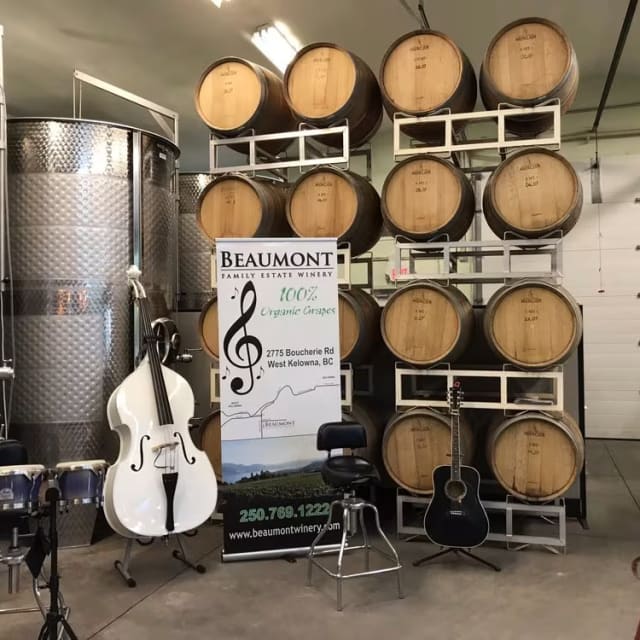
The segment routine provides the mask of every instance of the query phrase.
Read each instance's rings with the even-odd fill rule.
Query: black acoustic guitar
[[[451,417],[451,465],[442,465],[435,468],[433,474],[433,496],[425,514],[424,523],[425,532],[432,542],[443,547],[467,549],[481,545],[487,538],[489,531],[489,523],[486,511],[480,500],[479,493],[480,476],[475,468],[461,464],[462,455],[460,442],[459,411],[462,394],[460,383],[456,382],[449,392],[449,402]]]

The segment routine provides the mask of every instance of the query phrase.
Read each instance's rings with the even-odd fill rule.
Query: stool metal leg
[[[328,530],[331,524],[332,517],[334,506],[341,503],[339,501],[332,501],[329,508],[329,512],[327,520],[312,543],[308,555],[307,585],[311,587],[312,581],[312,572],[313,564],[312,559],[315,548]]]
[[[380,523],[379,514],[376,506],[367,502],[365,506],[372,509],[374,513],[376,526],[378,533],[387,546],[391,550],[391,554],[398,568],[397,572],[397,578],[398,596],[400,599],[404,598],[404,592],[403,592],[401,575],[402,567],[397,552],[387,537],[382,528]]]
[[[364,509],[360,508],[359,511],[359,515],[360,527],[362,532],[364,549],[365,565],[365,571],[370,571],[370,554],[369,552],[370,548],[367,531],[365,523],[364,514]]]
[[[342,603],[342,583],[343,579],[342,566],[344,553],[346,546],[349,532],[350,516],[350,509],[346,504],[343,509],[343,529],[337,565],[337,610],[341,612],[343,608]]]

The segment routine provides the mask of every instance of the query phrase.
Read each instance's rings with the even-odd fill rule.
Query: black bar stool
[[[403,598],[401,575],[401,565],[396,551],[381,528],[378,511],[374,504],[355,496],[355,489],[379,480],[379,474],[375,466],[367,460],[359,456],[345,455],[331,456],[332,449],[356,449],[366,446],[366,430],[362,425],[355,423],[325,423],[319,429],[317,435],[317,449],[327,451],[328,456],[321,469],[322,478],[326,484],[343,492],[344,497],[331,503],[327,521],[311,545],[308,557],[308,585],[311,585],[313,564],[317,566],[337,581],[337,610],[342,611],[342,581],[347,579],[396,572],[399,598]],[[330,527],[335,506],[340,506],[342,510],[342,536],[339,548],[315,550]],[[343,559],[345,552],[364,549],[365,571],[347,574],[343,573]],[[378,548],[372,545],[365,525],[364,509],[372,509],[375,519],[375,523],[378,534],[390,552]],[[393,566],[370,570],[369,551],[374,550],[391,561]],[[318,556],[338,552],[337,571],[333,573],[317,560]],[[358,522],[363,538],[363,544],[355,546],[349,544],[350,539],[358,533]]]

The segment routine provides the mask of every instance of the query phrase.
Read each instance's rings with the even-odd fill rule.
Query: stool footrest
[[[308,584],[311,585],[312,567],[315,565],[337,582],[337,609],[342,611],[342,581],[347,579],[358,578],[395,572],[397,576],[399,598],[403,597],[401,574],[402,567],[395,549],[381,527],[377,508],[371,503],[360,500],[355,500],[350,496],[342,500],[335,500],[331,504],[327,521],[318,534],[310,548],[308,556]],[[321,540],[330,528],[334,506],[340,506],[342,510],[342,536],[339,548],[316,550]],[[355,550],[364,550],[365,570],[359,572],[346,574],[342,573],[344,555]],[[375,526],[381,541],[388,547],[389,551],[385,551],[371,544],[365,523],[364,512],[367,508],[372,510],[375,518]],[[394,565],[377,569],[370,569],[369,555],[372,550],[391,561]],[[337,566],[337,571],[333,572],[319,562],[318,557],[338,553]],[[350,546],[348,541],[357,533],[358,523],[363,536],[363,544]]]
[[[332,572],[326,567],[320,563],[314,558],[310,558],[311,562],[331,577],[337,579],[347,579],[363,577],[398,571],[402,569],[402,565],[398,565],[387,567],[349,574],[340,574]]]

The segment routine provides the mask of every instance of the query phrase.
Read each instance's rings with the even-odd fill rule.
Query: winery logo
[[[333,187],[335,182],[331,179],[327,178],[323,178],[315,182],[314,181],[314,186],[324,188],[329,187]]]
[[[528,171],[532,170],[539,169],[541,165],[539,162],[533,162],[529,158],[526,163],[523,164],[518,167],[520,171]]]
[[[327,251],[304,252],[300,251],[289,253],[281,253],[268,251],[251,253],[235,253],[228,251],[221,251],[221,269],[249,269],[264,268],[298,268],[311,267],[328,268],[332,266],[331,259],[333,252]]]
[[[543,300],[542,299],[534,294],[532,290],[529,290],[527,294],[527,295],[520,299],[521,303],[527,304],[534,303],[539,303]]]
[[[537,34],[533,33],[529,33],[526,28],[525,28],[521,34],[517,36],[516,36],[515,40],[518,42],[530,40],[534,40],[537,38]]]

